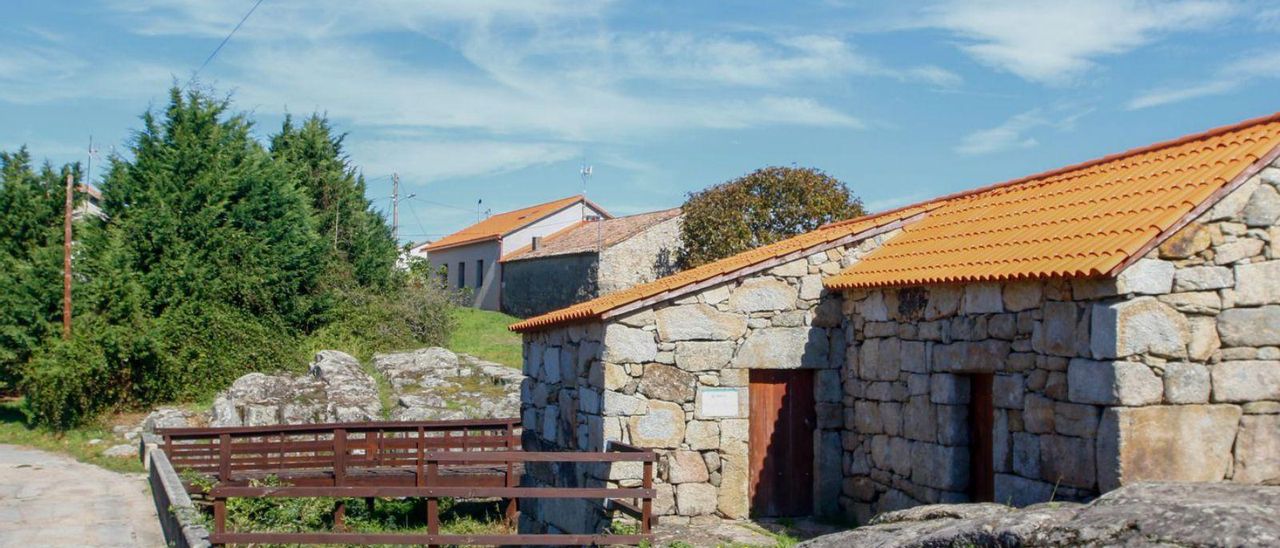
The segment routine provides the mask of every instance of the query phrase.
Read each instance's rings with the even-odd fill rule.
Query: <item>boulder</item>
[[[1273,510],[1280,504],[1280,487],[1248,486],[1208,483],[1148,483],[1124,487],[1106,494],[1087,505],[1059,502],[1036,504],[1019,509],[991,503],[930,505],[881,514],[862,527],[810,539],[797,546],[808,548],[869,547],[984,546],[1070,547],[1079,546],[1266,546],[1280,539],[1280,515]],[[1043,485],[1023,480],[1018,485],[1027,490],[1049,495]],[[1014,476],[997,476],[997,490],[1011,491],[1011,483],[1000,478],[1018,479]]]

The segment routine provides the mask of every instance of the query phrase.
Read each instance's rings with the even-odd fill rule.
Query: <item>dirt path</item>
[[[0,546],[165,546],[145,477],[139,474],[120,474],[78,462],[67,456],[0,443]]]

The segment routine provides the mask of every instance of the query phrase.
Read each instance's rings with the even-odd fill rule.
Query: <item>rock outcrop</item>
[[[376,381],[365,371],[354,357],[338,351],[325,350],[316,354],[307,374],[299,376],[275,375],[251,373],[237,379],[230,388],[217,396],[213,404],[210,426],[250,426],[274,424],[294,424],[380,420],[382,408]]]
[[[395,406],[390,412],[391,420],[421,420],[514,417],[518,416],[520,403],[520,386],[524,377],[519,371],[466,355],[458,355],[444,348],[432,347],[411,352],[380,354],[373,357],[374,367],[390,384]]]
[[[436,347],[409,352],[374,355],[374,370],[388,382],[393,407],[384,413],[378,382],[353,356],[329,349],[317,353],[307,373],[302,375],[250,373],[237,379],[230,388],[216,396],[209,418],[209,426],[251,426],[275,424],[296,424],[384,420],[420,420],[513,417],[518,416],[523,375],[517,370]],[[156,426],[185,425],[192,417],[174,409],[148,416],[149,430]]]
[[[810,548],[842,547],[1007,546],[1047,547],[1086,546],[1274,546],[1280,543],[1280,486],[1250,486],[1220,483],[1140,483],[1119,488],[1087,504],[1049,502],[1018,509],[998,504],[945,504],[921,506],[879,515],[864,527],[811,539],[799,545]]]

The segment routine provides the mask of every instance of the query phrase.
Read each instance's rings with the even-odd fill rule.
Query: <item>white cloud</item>
[[[1127,109],[1134,110],[1170,104],[1196,98],[1230,93],[1257,80],[1280,78],[1280,52],[1265,52],[1236,60],[1224,66],[1212,75],[1197,82],[1180,86],[1167,86],[1147,91],[1130,100],[1127,104]]]
[[[1229,17],[1235,10],[1231,2],[1208,0],[1176,0],[1168,2],[1154,2],[1143,0],[1078,0],[1069,2],[1058,0],[949,0],[928,8],[925,25],[945,29],[960,39],[960,49],[982,63],[1034,82],[1055,85],[1070,83],[1094,67],[1098,58],[1121,54],[1151,43],[1171,33],[1208,27]]]
[[[967,134],[954,149],[957,153],[964,155],[981,155],[1004,151],[1036,147],[1040,143],[1031,133],[1038,129],[1048,128],[1060,131],[1068,131],[1074,128],[1075,122],[1081,117],[1089,113],[1093,110],[1064,106],[1060,106],[1050,109],[1035,108],[1015,115],[999,125]]]
[[[37,104],[86,97],[102,99],[136,99],[149,97],[172,81],[172,73],[160,64],[124,59],[109,59],[98,61],[82,56],[63,46],[25,45],[0,45],[5,53],[0,56],[0,101],[18,104]]]
[[[366,174],[375,175],[397,172],[410,184],[431,184],[448,179],[505,173],[531,166],[560,162],[580,156],[580,151],[576,146],[559,143],[535,143],[474,140],[466,141],[433,141],[364,139],[350,142],[349,151],[352,161],[363,168]]]

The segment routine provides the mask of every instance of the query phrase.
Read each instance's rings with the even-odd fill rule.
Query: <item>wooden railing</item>
[[[216,544],[282,543],[287,544],[491,544],[495,545],[634,544],[651,541],[654,464],[658,458],[654,451],[614,442],[606,452],[526,452],[519,450],[515,419],[494,420],[354,423],[259,427],[165,429],[158,432],[176,469],[194,471],[219,480],[207,494],[214,507],[214,530],[209,540]],[[439,498],[506,498],[506,516],[510,524],[516,524],[519,498],[576,499],[608,499],[612,507],[641,521],[638,535],[564,534],[449,535],[440,533]],[[336,498],[332,531],[298,533],[226,531],[226,499],[244,497],[313,497]],[[543,462],[607,463],[642,462],[642,486],[637,488],[519,486],[524,464]],[[362,533],[345,531],[345,498],[372,498],[405,497],[426,499],[426,533]],[[251,481],[269,475],[280,477],[282,485],[265,486]]]

